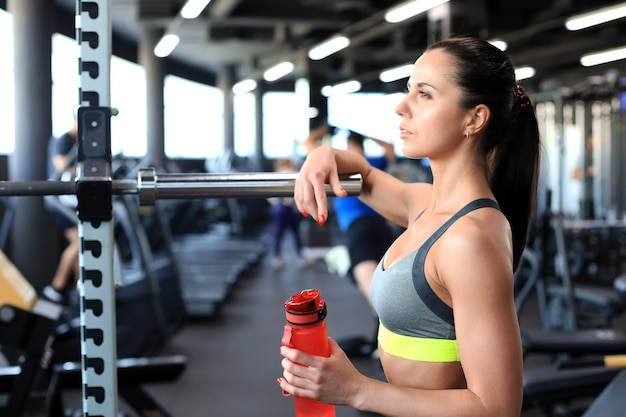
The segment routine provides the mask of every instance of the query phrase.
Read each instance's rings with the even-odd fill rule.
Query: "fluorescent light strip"
[[[161,38],[157,44],[154,49],[154,53],[157,57],[161,57],[161,58],[169,56],[179,43],[180,39],[177,34],[166,34]]]
[[[396,23],[400,22],[427,11],[440,5],[448,2],[450,0],[413,0],[391,7],[385,14],[385,20],[390,23]]]
[[[565,25],[567,29],[572,31],[579,30],[598,25],[611,21],[626,17],[626,3],[621,3],[621,4],[598,9],[594,11],[574,16],[566,20]]]
[[[520,67],[515,69],[515,76],[517,81],[526,79],[531,78],[535,75],[536,71],[535,68],[528,66],[524,67]]]
[[[198,17],[210,2],[212,0],[188,0],[183,7],[180,12],[181,16],[186,19],[194,19]]]
[[[385,70],[380,73],[379,76],[380,81],[385,82],[392,82],[401,79],[410,77],[413,69],[414,64],[408,64],[396,67]]]
[[[345,95],[359,91],[361,88],[361,83],[355,80],[351,80],[346,82],[340,83],[333,86],[328,85],[322,88],[321,93],[323,96],[328,97],[334,95]]]
[[[290,73],[294,70],[294,64],[288,61],[284,61],[266,70],[263,75],[264,79],[269,82],[275,81],[281,78]]]
[[[622,47],[613,49],[601,51],[584,55],[580,59],[580,63],[586,67],[598,65],[619,60],[626,59],[626,47]]]
[[[255,80],[251,79],[245,79],[233,85],[232,90],[233,94],[242,94],[247,93],[252,91],[257,87],[257,83]]]
[[[308,53],[309,58],[313,60],[320,60],[339,51],[348,47],[350,43],[350,39],[345,36],[341,35],[337,35],[322,43],[310,49]]]

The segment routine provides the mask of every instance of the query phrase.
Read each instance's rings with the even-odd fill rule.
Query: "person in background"
[[[54,275],[50,284],[44,287],[43,296],[54,302],[60,303],[64,302],[63,292],[71,282],[75,282],[79,277],[79,256],[80,244],[78,232],[78,218],[76,212],[76,195],[66,196],[47,196],[44,200],[46,208],[54,219],[59,229],[67,240],[67,244],[62,253]],[[67,132],[58,137],[51,137],[48,149],[49,157],[48,175],[50,179],[66,181],[71,181],[74,177],[74,166],[77,150],[77,119],[74,118],[73,124]]]
[[[430,158],[433,183],[406,183],[370,165],[367,160],[352,153],[323,146],[309,153],[295,183],[295,200],[298,208],[323,224],[329,214],[325,183],[340,197],[346,196],[337,174],[360,173],[363,179],[360,199],[405,230],[388,249],[377,268],[371,283],[371,300],[379,318],[378,350],[386,382],[362,375],[331,337],[329,357],[315,356],[283,345],[281,349],[283,373],[277,382],[284,393],[337,405],[343,405],[389,417],[444,416],[520,417],[523,396],[523,358],[519,325],[514,302],[514,273],[526,244],[528,229],[535,202],[540,153],[539,131],[533,105],[522,87],[516,81],[514,67],[506,54],[486,41],[472,37],[454,37],[430,44],[415,63],[407,84],[408,92],[395,109],[401,119],[399,130],[403,154],[410,158]]]
[[[334,209],[339,227],[349,254],[350,264],[348,275],[371,305],[370,288],[371,279],[378,263],[386,250],[393,242],[394,234],[392,229],[385,218],[364,203],[358,197],[334,198]],[[385,151],[382,156],[366,158],[367,162],[373,167],[383,170],[396,161],[396,157],[393,144],[374,138],[367,138],[357,132],[349,131],[347,138],[347,150],[365,158],[364,140],[373,141]],[[374,313],[374,329],[371,336],[365,338],[361,337],[347,338],[340,341],[342,348],[349,356],[362,355],[370,355],[375,351],[377,343],[376,334],[378,319]],[[328,132],[328,127],[313,129],[303,144],[308,154],[320,146],[322,139]]]
[[[272,240],[272,250],[273,254],[272,265],[275,270],[282,269],[285,265],[285,261],[282,255],[282,244],[286,233],[291,234],[295,245],[298,256],[298,267],[304,267],[311,263],[303,253],[303,246],[299,228],[301,217],[297,211],[292,197],[286,197],[284,198],[270,198],[273,229]],[[276,160],[274,166],[275,172],[284,173],[294,173],[298,171],[298,166],[290,159],[286,158]]]
[[[593,162],[594,156],[594,136],[590,131],[585,138],[585,148],[581,159],[573,170],[570,177],[571,179],[579,181],[582,185],[579,206],[579,211],[583,219],[595,219],[594,188],[594,177],[596,173],[596,168]]]

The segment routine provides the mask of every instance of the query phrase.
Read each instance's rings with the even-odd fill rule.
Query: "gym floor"
[[[186,370],[175,383],[147,385],[149,392],[175,417],[239,417],[294,416],[293,399],[282,395],[275,381],[281,374],[279,347],[285,321],[283,303],[291,295],[307,288],[315,288],[321,291],[328,307],[327,323],[329,335],[337,339],[352,336],[371,336],[374,331],[374,322],[370,308],[356,288],[347,279],[329,274],[322,260],[303,268],[298,267],[291,240],[287,239],[284,246],[288,261],[282,270],[277,271],[272,268],[272,258],[269,254],[250,272],[239,280],[231,296],[222,306],[218,315],[210,319],[190,321],[168,341],[159,354],[179,354],[187,357],[188,363]],[[366,375],[380,379],[384,378],[379,362],[369,357],[354,358],[354,364]],[[540,327],[536,304],[530,299],[520,319],[523,326]],[[80,410],[80,391],[64,392],[64,405]],[[346,407],[337,407],[337,417],[376,415],[357,411]],[[120,398],[119,410],[126,417],[135,416]],[[523,410],[522,417],[536,417],[545,415],[538,410]],[[527,365],[541,364],[545,359],[534,357]],[[41,417],[34,413],[28,417]]]

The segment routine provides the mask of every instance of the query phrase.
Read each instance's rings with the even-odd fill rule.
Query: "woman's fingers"
[[[308,383],[307,379],[305,376],[307,368],[306,366],[298,364],[285,357],[281,360],[281,365],[283,368],[283,377],[278,379],[278,383],[283,391],[283,395],[294,395],[303,396]]]
[[[296,188],[294,194],[294,198],[297,207],[301,214],[306,217],[306,216],[311,215],[316,221],[317,219],[318,207],[316,202],[314,189],[311,183],[307,179],[302,179],[296,181]]]
[[[328,198],[326,190],[326,184],[330,185],[332,192],[339,197],[344,197],[348,194],[341,185],[339,178],[333,149],[329,147],[321,147],[310,153],[302,167],[297,178],[294,193],[294,197],[299,211],[304,215],[309,215],[321,225],[325,223],[328,217]]]
[[[327,204],[328,201],[326,193],[326,188],[325,181],[319,181],[319,180],[313,183],[314,198],[316,203],[317,208],[316,215],[314,218],[318,224],[323,225],[326,220],[328,215]]]
[[[310,174],[302,170],[296,180],[294,192],[294,200],[299,211],[304,215],[309,215],[320,224],[324,223],[327,217],[327,198],[325,188],[325,179],[320,172]]]

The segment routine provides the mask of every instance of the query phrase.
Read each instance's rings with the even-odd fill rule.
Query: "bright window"
[[[401,100],[404,94],[360,93],[332,96],[328,100],[328,123],[333,126],[358,132],[364,135],[387,141],[396,145],[396,154],[401,155],[401,144],[398,139],[400,118],[395,112],[395,107]],[[383,149],[372,143],[368,141],[364,142],[366,154],[373,156],[381,153]],[[334,145],[340,147],[341,143]]]
[[[234,153],[240,156],[251,156],[255,154],[256,128],[255,117],[256,119],[255,95],[251,93],[239,94],[234,96]]]
[[[146,86],[145,70],[139,65],[123,59],[113,56],[111,62],[111,107],[118,110],[119,114],[111,119],[111,147],[113,155],[120,154],[129,157],[142,157],[147,153]]]
[[[0,37],[3,41],[0,44],[0,55],[2,58],[0,61],[0,153],[7,154],[14,152],[14,93],[13,72],[13,35],[12,16],[4,10],[0,9]]]
[[[52,77],[52,134],[59,137],[73,125],[73,111],[78,102],[79,97],[78,92],[79,85],[78,62],[78,44],[72,39],[66,36],[58,34],[53,34],[52,39],[51,71]]]
[[[146,154],[146,91],[145,72],[141,66],[114,56],[111,59],[110,90],[111,101],[110,106],[118,111],[118,115],[111,118],[111,148],[113,154],[122,154],[129,157],[140,157]],[[71,38],[55,33],[52,38],[52,55],[51,59],[52,77],[52,129],[55,136],[63,134],[72,124],[73,111],[79,100],[78,90],[80,82],[78,67],[79,45]]]
[[[164,86],[165,118],[165,153],[168,158],[211,158],[217,156],[223,148],[224,136],[224,97],[222,91],[218,88],[195,82],[176,76],[166,76]]]
[[[303,108],[298,102],[298,98],[295,93],[275,92],[269,92],[263,95],[263,136],[264,140],[263,147],[263,153],[268,158],[294,157],[297,153],[298,147],[298,142],[305,139],[302,135],[302,125],[307,126],[308,122],[308,106]]]

